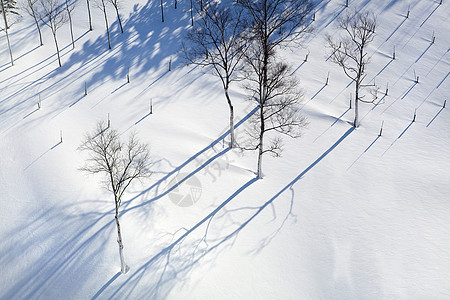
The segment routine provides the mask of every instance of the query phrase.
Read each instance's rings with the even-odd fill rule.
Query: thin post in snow
[[[84,86],[85,96],[87,96],[88,95],[87,86],[86,80]]]
[[[443,5],[442,4],[443,1],[441,0],[440,1],[439,5]]]
[[[395,46],[394,44],[393,51],[392,59],[395,60],[396,58]]]
[[[416,118],[416,115],[417,107],[414,112],[414,114],[412,122],[415,122]]]
[[[352,109],[352,94],[350,93],[349,109]]]
[[[110,128],[110,113],[107,114],[108,118],[108,127],[106,128]]]
[[[387,97],[388,93],[388,83],[387,81],[385,94]]]
[[[127,74],[127,83],[130,83],[130,77],[129,73],[129,69],[128,67]]]
[[[193,0],[190,0],[190,8],[191,22],[191,26],[194,26],[193,11]]]
[[[409,17],[410,9],[410,4],[408,7],[407,16],[406,14],[406,19],[410,18]]]
[[[63,137],[62,130],[60,130],[60,143],[64,142],[63,141]]]
[[[177,9],[177,0],[174,0],[174,8]]]
[[[41,96],[42,95],[38,94],[38,101],[37,106],[38,104],[38,109],[42,108],[41,107]]]
[[[169,71],[171,71],[172,58],[170,56],[169,65]]]
[[[348,0],[346,0],[345,7],[348,7]]]
[[[152,114],[152,98],[150,98],[150,107],[149,105],[150,110],[150,114]]]
[[[307,62],[309,54],[308,52],[305,57],[304,62]]]
[[[443,107],[444,109],[446,106],[446,100],[444,100]]]
[[[325,85],[328,85],[329,79],[329,71],[328,71]]]
[[[381,124],[380,131],[378,136],[381,136],[382,134],[384,122],[384,119]]]
[[[432,44],[436,43],[435,42],[435,33],[433,30],[431,43]]]
[[[313,21],[315,21],[315,13],[313,13],[312,20]]]

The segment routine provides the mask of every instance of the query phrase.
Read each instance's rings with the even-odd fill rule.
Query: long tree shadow
[[[339,117],[335,118],[335,121],[323,132],[314,140],[314,142],[320,138],[322,136],[331,128],[339,121],[340,121],[345,114],[349,111],[350,111],[350,108],[347,109],[347,110],[342,113]]]
[[[43,208],[41,213],[32,212],[33,216],[13,230],[2,243],[3,245],[0,249],[0,261],[2,266],[8,268],[16,265],[15,269],[20,271],[14,278],[14,282],[9,286],[4,286],[0,294],[1,299],[23,299],[52,298],[55,285],[64,289],[65,293],[75,295],[79,289],[79,285],[75,284],[70,279],[76,274],[87,281],[89,277],[95,274],[91,268],[100,263],[101,253],[105,251],[104,246],[114,227],[113,216],[110,212],[98,213],[84,213],[79,210],[81,204],[90,206],[98,202],[103,205],[104,201],[87,201],[83,203],[74,203],[60,207],[54,206],[50,208]],[[27,260],[24,264],[24,256]]]
[[[95,86],[99,83],[107,76],[116,79],[125,78],[129,68],[132,70],[134,78],[152,73],[155,73],[168,58],[172,58],[172,68],[176,68],[178,53],[181,48],[179,41],[189,23],[189,4],[181,1],[175,11],[171,5],[165,9],[165,23],[161,22],[159,4],[157,1],[149,1],[141,6],[135,5],[134,10],[124,22],[124,33],[114,32],[111,39],[114,55],[108,58],[107,63],[103,63],[100,67],[95,70],[88,81],[88,86]],[[105,34],[91,43],[85,43],[81,51],[74,53],[66,63],[70,65],[78,65],[83,66],[85,62],[90,61],[95,58],[98,54],[107,51],[107,41]]]
[[[125,202],[123,202],[122,207],[125,208],[130,205],[132,201],[146,194],[152,190],[156,188],[156,189],[164,183],[168,181],[173,175],[178,174],[181,170],[200,156],[207,151],[214,148],[215,146],[219,144],[230,134],[230,130],[228,130],[220,136],[210,144],[199,151],[168,173],[163,177],[149,187],[138,194],[129,200]],[[189,175],[180,181],[169,190],[167,190],[162,194],[143,203],[138,206],[135,206],[129,209],[134,209],[154,201],[162,197],[182,183],[190,177],[197,173],[202,169],[208,165],[217,158],[221,156],[231,149],[227,148],[207,160],[207,161],[197,168]],[[246,121],[259,109],[259,105],[253,109],[245,116],[238,122],[234,126],[235,129],[242,125]]]
[[[106,33],[93,41],[87,41],[75,51],[70,51],[62,55],[72,54],[64,63],[63,67],[48,72],[38,79],[26,84],[19,90],[15,91],[0,102],[12,99],[17,99],[23,92],[43,87],[42,92],[46,92],[46,98],[68,87],[83,78],[91,91],[97,87],[104,85],[105,81],[114,80],[125,77],[130,67],[135,78],[144,76],[146,78],[160,75],[161,66],[165,64],[170,57],[172,61],[172,70],[177,68],[179,63],[178,54],[180,47],[179,41],[189,24],[189,4],[184,1],[179,3],[178,9],[174,10],[171,6],[166,9],[166,21],[162,24],[159,13],[159,4],[155,1],[149,1],[141,6],[135,5],[134,10],[124,22],[125,33],[121,34],[117,29],[117,20],[111,27],[111,39],[113,50],[107,50]],[[28,96],[14,103],[14,107],[26,103]],[[29,76],[37,70],[34,65],[25,76]],[[57,110],[69,105],[61,101]],[[51,63],[53,55],[43,62],[47,65]],[[12,108],[1,111],[2,113],[9,112]],[[57,80],[49,81],[49,79],[56,78]],[[51,82],[47,87],[46,82]]]
[[[153,270],[150,276],[154,275],[153,282],[145,281],[147,289],[141,296],[153,299],[164,298],[175,283],[175,278],[180,278],[183,273],[189,271],[206,253],[200,254],[197,258],[195,251],[198,247],[198,241],[185,247],[187,254],[180,253],[181,259],[174,258],[179,252],[183,252],[182,245],[185,240],[203,225],[208,225],[215,216],[220,211],[230,202],[251,185],[258,180],[254,178],[243,185],[205,217],[189,229],[185,229],[184,233],[174,241],[151,258],[140,267],[129,275],[127,278],[109,297],[130,297],[136,287],[144,278],[148,270]],[[190,247],[197,244],[197,247]],[[189,253],[193,249],[194,253]]]
[[[225,211],[225,207],[242,192],[257,181],[255,177],[243,185],[205,217],[197,223],[188,229],[182,228],[176,231],[173,235],[173,241],[159,251],[137,269],[128,275],[128,277],[114,290],[109,293],[102,288],[97,293],[105,293],[105,296],[112,298],[144,297],[154,299],[165,298],[176,284],[183,284],[183,278],[187,277],[186,275],[199,261],[204,260],[214,251],[221,249],[225,249],[226,242],[237,237],[238,233],[243,229],[257,216],[267,207],[273,203],[279,196],[288,190],[291,190],[291,207],[288,214],[282,222],[280,227],[263,240],[258,249],[268,244],[282,227],[290,215],[291,215],[294,195],[293,186],[298,181],[329,154],[353,132],[354,128],[352,126],[328,149],[317,159],[287,185],[271,198],[259,207],[255,207],[256,211],[242,222],[240,222],[234,230],[220,238],[211,241],[207,239],[208,232],[213,223],[213,218],[221,211]],[[205,232],[197,234],[203,227]],[[179,236],[180,231],[185,232]]]

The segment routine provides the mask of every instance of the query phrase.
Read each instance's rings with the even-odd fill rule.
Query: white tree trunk
[[[6,14],[4,2],[5,1],[1,0],[1,5],[4,19],[5,29],[6,36],[9,50],[10,54],[11,62],[12,65],[14,65],[14,61],[12,51],[10,42],[8,32],[8,26]]]
[[[53,33],[54,40],[56,49],[57,55],[59,66],[59,67],[63,67],[62,66],[60,55],[59,48],[57,40],[56,31],[56,29],[52,29]]]
[[[102,0],[103,14],[104,12],[105,23],[107,32],[108,44],[109,49],[111,49],[111,43],[110,39],[109,26],[107,17],[106,6],[104,0]]]
[[[263,176],[262,171],[262,167],[263,149],[263,134],[261,134],[260,137],[258,152],[258,158],[257,173],[257,177],[258,179],[262,179]]]
[[[234,124],[234,108],[232,104],[231,100],[228,93],[228,87],[225,87],[225,95],[229,106],[230,114],[230,139],[231,137],[230,144],[230,148],[234,148],[235,146]]]
[[[232,108],[230,111],[230,139],[231,137],[230,144],[230,148],[234,148],[235,147],[235,143],[234,126],[234,111]]]
[[[117,213],[116,212],[116,217],[115,217],[117,228],[118,237],[117,240],[119,247],[119,253],[121,264],[121,273],[124,274],[128,272],[129,268],[126,263],[124,258],[123,249],[123,244],[121,234],[120,226]]]
[[[90,8],[90,4],[89,0],[87,0],[87,7],[89,19],[89,30],[91,31],[93,30],[92,26],[92,22]]]

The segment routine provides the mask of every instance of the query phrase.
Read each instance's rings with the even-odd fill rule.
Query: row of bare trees
[[[39,38],[40,47],[44,44],[41,26],[44,25],[48,27],[52,34],[55,45],[59,66],[62,66],[60,54],[60,48],[58,42],[57,33],[65,24],[69,24],[72,47],[75,50],[75,41],[73,27],[73,13],[78,1],[71,0],[24,0],[20,9],[33,19]],[[13,53],[8,33],[8,30],[11,26],[11,20],[19,15],[19,9],[15,0],[0,0],[0,7],[4,22],[6,35],[11,59],[11,64],[14,65]],[[95,6],[102,10],[105,20],[109,50],[111,48],[110,33],[109,28],[107,10],[107,5],[112,5],[115,11],[119,26],[122,33],[124,32],[120,12],[121,0],[93,0]],[[89,21],[89,30],[93,31],[91,11],[91,0],[86,0],[86,4]]]
[[[295,138],[300,136],[301,130],[307,123],[306,118],[299,114],[299,105],[303,97],[296,79],[290,76],[290,66],[281,60],[277,53],[279,48],[300,40],[308,24],[308,17],[312,10],[312,4],[307,0],[261,0],[257,1],[247,0],[239,0],[231,6],[214,2],[198,3],[196,8],[198,20],[187,36],[189,43],[184,52],[188,62],[210,68],[214,75],[218,76],[222,84],[229,109],[230,127],[230,148],[237,147],[258,151],[257,177],[262,179],[262,158],[266,152],[278,157],[282,149],[280,134]],[[248,92],[250,101],[255,101],[259,108],[250,121],[249,139],[238,146],[234,132],[234,108],[229,93],[230,83],[241,81]]]
[[[281,135],[297,138],[307,123],[306,118],[299,114],[299,105],[302,100],[302,93],[295,78],[291,75],[290,66],[277,55],[279,49],[301,41],[304,33],[308,32],[313,8],[309,0],[237,0],[231,5],[214,2],[202,3],[198,0],[196,6],[197,22],[187,35],[188,45],[183,46],[187,62],[206,67],[221,80],[229,110],[230,148],[237,147],[258,151],[257,177],[262,178],[262,158],[265,153],[270,153],[275,156],[280,156],[282,149]],[[337,24],[344,34],[335,38],[327,37],[328,45],[332,53],[331,60],[343,68],[344,73],[355,83],[355,112],[354,127],[358,127],[358,105],[360,101],[374,103],[375,98],[367,101],[362,90],[366,87],[375,87],[374,84],[366,84],[366,67],[369,61],[366,49],[375,36],[376,20],[374,15],[368,12],[355,12],[338,19]],[[243,81],[242,86],[248,91],[249,99],[256,102],[259,107],[258,111],[250,120],[249,140],[240,145],[237,144],[234,132],[234,107],[229,93],[230,85],[237,81]]]
[[[278,56],[279,49],[300,41],[309,24],[309,16],[312,11],[312,4],[307,0],[238,0],[234,5],[228,6],[214,2],[197,3],[197,23],[187,35],[189,43],[184,49],[185,56],[188,62],[209,68],[221,81],[229,110],[230,146],[258,151],[257,177],[262,178],[262,159],[264,154],[269,153],[279,157],[282,150],[281,134],[297,139],[307,124],[306,118],[299,113],[302,94],[296,79],[291,76],[290,66]],[[124,259],[122,234],[119,219],[119,209],[125,192],[132,182],[148,177],[151,173],[149,169],[150,157],[148,146],[140,142],[133,134],[127,142],[122,141],[118,132],[99,122],[94,132],[87,134],[79,150],[88,152],[89,156],[81,170],[93,174],[104,174],[104,185],[113,193],[115,206],[115,219],[122,273],[127,273],[128,267]],[[328,36],[329,46],[333,52],[332,60],[343,68],[345,74],[355,82],[356,103],[362,100],[360,89],[364,87],[365,69],[368,62],[366,50],[368,45],[373,39],[375,28],[375,19],[371,14],[357,14],[340,19],[338,23],[346,34],[336,40]],[[239,80],[248,92],[248,98],[258,104],[258,110],[250,120],[249,139],[239,146],[234,134],[234,107],[229,91],[231,85]],[[34,18],[39,31],[39,20],[51,28],[58,52],[56,33],[65,20],[64,15],[71,22],[71,5],[67,0],[60,6],[56,0],[27,0],[30,15]],[[105,14],[105,21],[108,29],[105,0],[101,0],[102,9]],[[357,127],[357,110],[354,126]],[[120,26],[122,30],[119,14],[116,6]],[[36,5],[41,5],[39,11]]]

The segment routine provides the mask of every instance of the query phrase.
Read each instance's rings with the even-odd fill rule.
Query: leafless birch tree
[[[116,13],[120,28],[122,34],[124,32],[123,29],[122,23],[119,11],[121,1],[119,0],[108,0],[113,6],[115,9]]]
[[[230,114],[230,148],[235,147],[234,120],[234,108],[229,93],[229,88],[231,83],[239,79],[238,74],[241,61],[245,52],[246,42],[241,33],[241,22],[242,10],[231,7],[225,7],[215,3],[211,3],[198,12],[200,16],[196,26],[187,34],[187,38],[190,44],[184,47],[184,52],[187,62],[206,67],[210,67],[213,74],[219,77],[223,87]]]
[[[39,18],[38,14],[36,10],[36,3],[39,1],[37,0],[27,0],[23,7],[23,9],[26,13],[32,17],[34,21],[39,35],[40,45],[41,47],[43,44],[43,40],[41,30],[39,23]]]
[[[104,15],[105,23],[106,28],[107,32],[108,45],[109,49],[113,48],[111,47],[110,34],[108,21],[107,14],[106,6],[107,2],[106,3],[104,2],[109,0],[97,0],[97,4],[98,6],[102,11]]]
[[[73,2],[69,3],[69,0],[65,0],[66,10],[68,18],[70,29],[72,44],[74,50],[75,48],[75,43],[73,31],[72,17],[72,13],[75,7],[75,2]]]
[[[288,65],[276,61],[276,50],[282,46],[298,40],[302,37],[301,33],[307,28],[312,6],[308,0],[237,0],[238,4],[242,6],[246,12],[247,27],[249,31],[248,38],[251,44],[246,55],[246,64],[249,71],[249,82],[246,86],[250,91],[252,96],[259,105],[258,119],[256,119],[254,136],[257,136],[257,142],[253,149],[258,150],[257,178],[262,178],[262,160],[263,154],[270,152],[278,157],[281,149],[280,139],[276,136],[267,146],[264,137],[266,132],[273,131],[294,137],[299,137],[298,129],[305,126],[306,120],[297,114],[296,106],[300,99],[294,91],[295,82],[290,80],[287,76]]]
[[[358,114],[359,102],[364,102],[373,103],[375,99],[369,100],[364,100],[365,95],[362,95],[362,88],[370,86],[374,88],[374,84],[363,84],[366,77],[366,68],[370,61],[366,51],[368,46],[373,40],[375,36],[376,22],[375,16],[369,12],[355,12],[338,19],[337,24],[338,28],[343,32],[343,35],[335,38],[329,35],[327,38],[328,44],[331,50],[331,61],[341,66],[346,76],[350,78],[355,84],[355,115],[353,124],[354,128],[358,127],[359,118]]]
[[[11,64],[14,65],[14,61],[12,51],[11,45],[9,37],[8,30],[10,25],[8,23],[7,15],[11,8],[12,3],[10,3],[11,1],[4,0],[0,0],[1,4],[1,9],[4,20],[5,30],[10,56]],[[15,4],[15,0],[13,3]]]
[[[57,53],[58,61],[60,67],[62,66],[59,47],[57,39],[57,32],[63,25],[67,23],[68,19],[67,13],[63,5],[56,0],[40,0],[38,3],[40,7],[39,12],[39,17],[42,22],[51,29],[54,40]]]
[[[126,273],[129,268],[126,263],[124,258],[123,249],[124,248],[119,220],[119,208],[121,204],[123,195],[132,182],[145,178],[150,176],[149,166],[150,156],[147,144],[140,143],[134,134],[131,135],[127,143],[122,142],[117,131],[107,127],[104,123],[98,122],[95,131],[86,135],[82,144],[78,149],[81,151],[86,151],[90,154],[85,164],[80,170],[92,174],[100,174],[104,175],[105,179],[103,183],[106,188],[113,193],[115,206],[115,220],[117,229],[119,252],[121,264],[121,272]]]
[[[264,154],[269,153],[276,157],[280,156],[283,149],[281,134],[293,138],[301,137],[302,129],[308,125],[307,118],[299,113],[300,105],[303,100],[303,93],[298,87],[298,82],[295,77],[291,76],[291,68],[285,63],[276,61],[273,57],[267,62],[268,72],[263,72],[262,64],[264,63],[262,54],[258,59],[255,54],[252,60],[247,63],[251,66],[246,73],[247,80],[244,86],[251,94],[254,101],[260,105],[259,110],[249,119],[250,127],[247,131],[251,139],[246,144],[241,147],[245,150],[258,150],[257,178],[262,178],[262,159]],[[264,76],[264,101],[260,101],[261,87],[261,81]],[[253,51],[250,48],[248,52]]]

